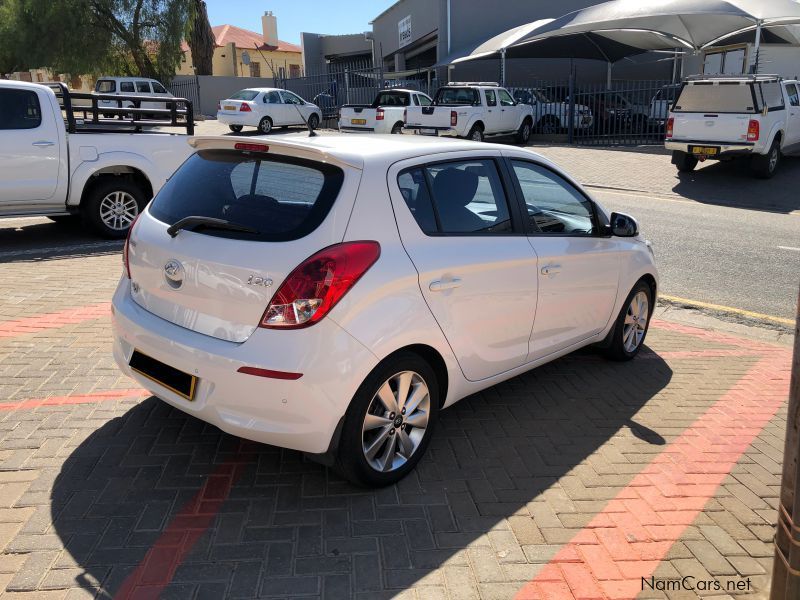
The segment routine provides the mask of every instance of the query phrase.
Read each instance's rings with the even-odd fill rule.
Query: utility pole
[[[775,549],[770,600],[795,600],[800,597],[800,364],[800,296],[798,301],[788,409],[781,492],[778,513],[778,523],[775,541]]]

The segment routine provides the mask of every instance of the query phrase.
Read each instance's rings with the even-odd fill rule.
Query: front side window
[[[296,104],[301,105],[305,103],[298,97],[294,94],[290,92],[285,92],[285,90],[282,94],[284,98],[285,103],[290,104]]]
[[[497,91],[499,96],[501,106],[514,106],[515,102],[509,93],[505,89],[501,89]]]
[[[504,189],[495,162],[489,159],[479,159],[435,164],[404,171],[397,181],[405,201],[421,229],[427,234],[498,234],[514,232]]]
[[[111,80],[101,80],[103,79],[97,81],[95,89],[98,93],[112,93],[116,91],[116,85],[115,81]]]
[[[590,200],[578,191],[574,186],[552,171],[534,163],[516,160],[512,162],[514,173],[518,181],[527,209],[528,219],[533,229],[541,234],[552,235],[593,235],[595,231],[593,206]]]
[[[201,150],[189,158],[168,181],[150,205],[149,210],[153,217],[170,225],[187,216],[213,217],[255,229],[255,233],[210,229],[200,231],[206,235],[255,241],[291,241],[309,234],[320,225],[330,210],[342,186],[344,175],[341,169],[321,162],[266,155],[252,155],[226,150]]]
[[[14,130],[35,129],[41,125],[41,109],[37,94],[33,91],[20,89],[0,89],[0,130]]]
[[[798,92],[798,87],[794,84],[788,84],[786,88],[789,99],[791,106],[796,106],[794,107],[800,106],[800,95]]]
[[[120,91],[124,93],[134,93],[134,86],[133,82],[129,81],[124,81],[120,83]]]
[[[152,91],[151,90],[149,82],[143,81],[137,81],[136,84],[136,89],[137,93],[149,93]]]
[[[152,82],[153,93],[154,92],[159,94],[163,94],[167,93],[167,91],[160,83],[156,82]]]
[[[485,94],[487,106],[495,106],[497,105],[497,101],[495,92],[492,90],[485,90]]]

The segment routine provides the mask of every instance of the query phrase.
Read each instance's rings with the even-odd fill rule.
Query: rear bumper
[[[459,137],[459,133],[455,128],[449,127],[444,128],[440,127],[425,127],[418,125],[404,126],[404,132],[422,135],[445,137]]]
[[[146,311],[134,302],[129,292],[130,282],[123,276],[113,299],[112,320],[114,341],[113,355],[120,369],[144,388],[174,407],[231,434],[259,442],[316,454],[328,451],[336,428],[357,388],[378,362],[374,355],[330,319],[324,319],[311,328],[288,331],[257,329],[245,343],[233,343],[196,333],[168,322]],[[194,399],[190,401],[131,369],[128,364],[134,349],[198,378]],[[304,374],[294,381],[260,377],[236,372],[242,366]]]
[[[737,144],[725,142],[699,141],[666,141],[665,146],[667,150],[684,152],[689,153],[689,146],[711,146],[720,148],[719,154],[715,156],[709,156],[708,159],[713,159],[726,156],[738,156],[756,154],[760,153],[758,148],[755,144],[749,143],[745,143]]]
[[[374,133],[376,128],[360,127],[348,126],[344,126],[340,125],[338,129],[342,132],[353,133]]]
[[[259,116],[252,112],[246,113],[235,113],[217,112],[217,121],[226,125],[236,125],[257,127],[259,123]]]

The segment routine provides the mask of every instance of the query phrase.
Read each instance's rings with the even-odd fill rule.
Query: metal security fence
[[[583,83],[573,78],[568,80],[523,82],[509,85],[509,89],[517,101],[533,105],[534,115],[534,133],[547,135],[566,134],[568,141],[575,144],[604,146],[623,145],[658,144],[663,142],[665,121],[679,84],[658,80],[613,81],[610,87],[606,84]]]
[[[201,114],[200,89],[199,80],[197,76],[191,76],[187,77],[177,77],[170,82],[166,87],[174,96],[187,99],[191,101],[196,114]]]

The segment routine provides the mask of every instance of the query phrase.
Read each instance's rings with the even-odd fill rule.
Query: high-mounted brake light
[[[760,122],[755,119],[751,119],[748,124],[747,139],[748,141],[753,142],[758,141],[760,136]]]
[[[250,104],[242,103],[240,106],[240,112],[251,112],[251,107],[248,105]]]
[[[456,126],[458,121],[458,116],[457,111],[451,111],[450,116],[450,125],[452,126]]]
[[[674,125],[674,119],[673,117],[669,117],[667,121],[666,128],[666,138],[671,138],[673,137]]]
[[[235,150],[249,151],[254,152],[268,152],[270,146],[263,144],[249,143],[245,143],[236,143],[234,147]]]
[[[378,108],[376,111],[376,120],[384,120],[384,109],[382,108]]]
[[[308,258],[292,271],[276,292],[269,304],[260,322],[259,327],[277,329],[295,329],[309,326],[321,320],[341,299],[380,257],[380,245],[374,241],[356,241],[337,244],[324,249]]]
[[[133,222],[128,230],[125,242],[123,249],[123,263],[127,277],[131,279],[130,267],[129,260],[129,251],[130,239],[134,228],[138,220],[142,213],[136,216]]]

